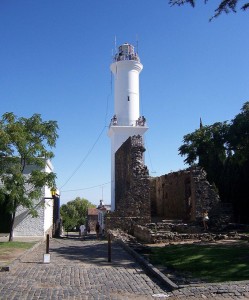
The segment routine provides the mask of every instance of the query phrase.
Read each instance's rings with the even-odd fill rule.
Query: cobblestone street
[[[40,244],[29,251],[18,262],[14,264],[9,272],[0,272],[0,299],[110,299],[213,299],[249,299],[249,282],[245,282],[234,284],[212,285],[208,284],[199,286],[187,286],[183,288],[172,291],[170,291],[166,285],[147,275],[136,261],[118,244],[112,242],[112,260],[108,263],[108,245],[106,240],[97,240],[92,236],[83,241],[77,237],[72,238],[50,239],[50,247],[51,261],[47,264],[43,264],[43,255],[46,251],[46,247],[45,243]]]
[[[14,265],[10,272],[4,272],[0,273],[0,299],[151,299],[153,294],[165,294],[165,291],[161,288],[148,277],[137,263],[119,245],[112,243],[112,261],[108,263],[108,248],[107,241],[92,238],[88,240],[81,240],[77,237],[68,239],[54,239],[50,240],[50,249],[51,261],[48,265],[43,263],[43,255],[46,250],[45,243],[43,243],[23,257],[21,261]]]

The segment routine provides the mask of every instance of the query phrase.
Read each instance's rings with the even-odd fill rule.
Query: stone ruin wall
[[[171,220],[183,222],[200,222],[202,218],[202,214],[204,210],[208,211],[213,220],[220,218],[222,211],[219,197],[213,186],[209,184],[206,178],[206,173],[201,167],[194,167],[152,178],[150,177],[146,166],[144,165],[143,154],[145,150],[141,136],[134,136],[127,139],[118,150],[115,155],[115,211],[107,213],[105,222],[106,226],[106,232],[110,229],[120,229],[130,234],[134,234],[134,227],[151,223],[151,219],[155,222],[159,222],[162,220]]]
[[[121,229],[126,232],[133,233],[133,229],[135,224],[142,225],[151,222],[150,201],[150,186],[148,170],[146,166],[144,165],[143,154],[145,150],[143,143],[142,137],[138,135],[139,136],[133,136],[127,139],[118,150],[115,155],[115,212],[109,212],[106,216],[106,229]]]
[[[208,211],[209,215],[212,217],[214,217],[220,209],[221,204],[219,196],[218,191],[216,191],[215,187],[208,182],[206,178],[207,174],[206,173],[202,168],[198,167],[191,169],[191,173],[193,184],[193,189],[195,201],[195,218],[198,219],[202,218],[202,214],[204,210]]]
[[[151,204],[152,216],[154,217],[172,219],[184,219],[186,215],[185,200],[185,183],[190,177],[187,172],[176,172],[164,175],[159,177],[151,178],[151,194],[150,192]]]
[[[206,179],[206,172],[202,169],[197,167],[170,173],[159,177],[150,178],[150,190],[151,208],[152,218],[180,220],[188,222],[189,221],[194,221],[200,219],[204,210],[212,213],[220,202],[219,197],[215,190]]]

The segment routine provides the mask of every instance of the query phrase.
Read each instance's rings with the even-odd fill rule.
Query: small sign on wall
[[[43,262],[46,263],[50,263],[50,254],[44,254],[44,258]]]

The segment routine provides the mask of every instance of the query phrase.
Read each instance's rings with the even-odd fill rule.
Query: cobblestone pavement
[[[97,240],[93,237],[82,240],[77,237],[72,238],[54,239],[50,240],[50,254],[51,258],[50,263],[43,263],[43,257],[45,250],[45,243],[38,244],[17,262],[13,266],[9,272],[0,272],[0,299],[57,299],[85,299],[89,300],[120,299],[164,299],[169,298],[170,300],[179,299],[249,299],[249,282],[245,282],[234,284],[213,285],[207,284],[199,286],[187,286],[177,290],[171,291],[165,285],[154,278],[147,275],[136,261],[118,244],[112,242],[111,262],[108,262],[108,248],[107,241],[103,240]]]

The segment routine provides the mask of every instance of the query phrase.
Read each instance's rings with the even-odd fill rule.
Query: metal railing
[[[134,54],[126,54],[124,55],[116,54],[113,59],[113,62],[122,61],[128,60],[132,60],[140,62],[140,60],[137,54],[136,53]]]
[[[137,120],[133,120],[129,121],[132,123],[128,124],[124,122],[120,122],[116,116],[114,116],[111,120],[109,127],[112,126],[143,126],[141,127],[146,126],[146,120],[144,116],[139,117]]]

